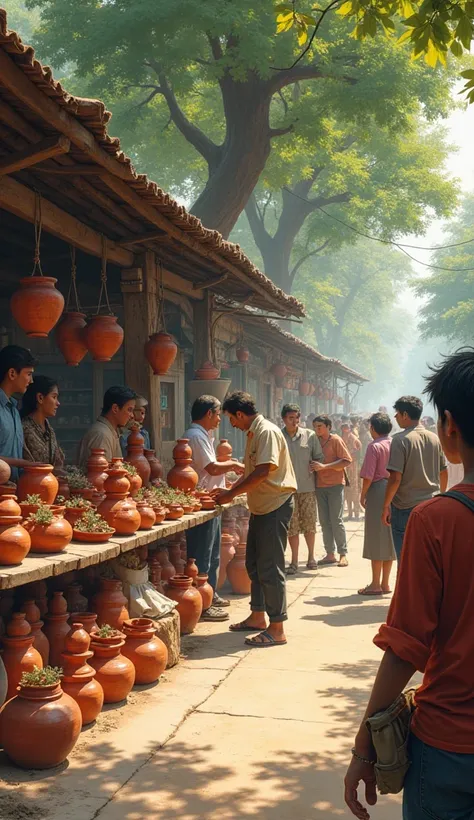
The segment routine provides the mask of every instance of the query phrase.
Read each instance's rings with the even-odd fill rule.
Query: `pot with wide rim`
[[[125,700],[133,687],[135,680],[135,668],[133,664],[121,651],[125,644],[124,636],[120,632],[109,638],[102,638],[96,633],[92,636],[91,649],[95,653],[90,662],[92,667],[96,670],[96,678],[102,687],[104,694],[104,703],[115,703]]]
[[[43,503],[50,505],[53,504],[58,492],[59,484],[57,479],[53,472],[53,465],[46,464],[44,465],[27,465],[23,469],[18,482],[17,490],[17,494],[19,501],[24,501],[28,495],[39,495]]]
[[[202,613],[203,604],[201,596],[197,589],[193,585],[192,579],[183,575],[175,575],[169,579],[166,591],[166,596],[177,602],[177,610],[180,616],[180,628],[181,634],[189,634],[193,632],[197,624]]]
[[[156,682],[166,669],[168,658],[168,651],[164,643],[157,637],[152,620],[145,618],[135,618],[124,621],[123,632],[125,636],[125,644],[122,650],[122,654],[131,660],[135,668],[135,684],[142,685]]]

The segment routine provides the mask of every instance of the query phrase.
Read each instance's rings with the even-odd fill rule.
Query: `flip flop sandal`
[[[296,564],[292,563],[291,562],[287,568],[286,567],[285,574],[288,575],[293,575],[297,574],[298,568]]]
[[[364,596],[380,596],[384,593],[380,590],[381,591],[375,591],[371,590],[367,587],[358,590],[358,594]]]
[[[338,564],[338,563],[337,559],[331,560],[327,560],[329,559],[325,558],[323,559],[322,559],[317,562],[317,566],[326,566]]]
[[[314,561],[309,561],[306,566],[307,569],[310,570],[316,570],[318,567],[318,562]]]
[[[254,638],[247,638],[244,643],[252,647],[261,648],[266,648],[272,646],[284,645],[287,644],[287,640],[279,641],[275,640],[271,634],[267,630],[263,630]],[[260,637],[262,637],[265,639],[261,641],[256,640]]]
[[[238,622],[240,623],[230,625],[229,630],[233,632],[261,632],[262,630],[259,626],[259,628],[246,625],[245,622]]]

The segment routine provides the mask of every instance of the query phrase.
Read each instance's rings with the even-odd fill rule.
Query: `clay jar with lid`
[[[143,486],[147,486],[150,480],[151,471],[151,467],[147,459],[144,454],[144,438],[141,434],[138,429],[132,429],[127,440],[127,461],[135,467],[140,477],[141,477]]]
[[[87,464],[87,478],[90,483],[94,485],[98,493],[103,493],[104,487],[104,483],[108,476],[107,471],[109,467],[105,454],[105,450],[100,448],[91,448],[90,455]]]
[[[166,520],[178,520],[183,517],[184,513],[184,508],[178,503],[169,503],[167,506]]]
[[[148,461],[150,466],[150,482],[161,479],[163,475],[163,468],[161,464],[156,455],[155,450],[151,449],[144,449],[144,454]]]
[[[40,610],[32,598],[23,602],[22,607],[34,638],[33,646],[41,655],[44,667],[48,665],[50,648],[48,639],[42,630],[44,623],[41,619]]]
[[[33,645],[34,637],[23,613],[14,613],[14,618],[6,625],[6,633],[2,638],[4,650],[3,655],[3,661],[7,675],[8,683],[6,698],[7,700],[14,697],[23,672],[33,671],[34,667],[43,668],[43,663],[41,655]]]
[[[140,515],[133,500],[127,497],[130,490],[130,482],[126,475],[122,461],[118,459],[113,461],[108,471],[108,476],[104,484],[106,497],[98,507],[98,512],[114,530],[117,535],[130,535],[135,533],[140,525]]]
[[[24,501],[27,495],[38,494],[43,502],[50,505],[53,504],[58,492],[59,484],[57,479],[53,472],[53,465],[48,465],[36,466],[30,465],[24,467],[19,479],[17,489],[17,493],[19,501]]]
[[[104,690],[104,703],[117,703],[127,698],[135,682],[135,668],[133,664],[121,651],[125,644],[124,637],[119,631],[116,635],[106,638],[100,638],[96,632],[92,636],[91,648],[94,653],[91,663],[97,674],[96,678]]]
[[[141,521],[139,529],[142,530],[147,530],[151,529],[154,525],[156,520],[156,516],[154,511],[152,507],[147,502],[143,500],[144,501],[137,501],[136,506],[140,516]]]
[[[20,564],[29,552],[31,548],[31,539],[29,533],[21,524],[21,515],[7,516],[5,515],[0,517],[0,565],[5,566],[14,566]]]
[[[234,557],[227,566],[227,577],[232,587],[232,591],[236,594],[240,594],[245,595],[250,593],[251,586],[251,582],[247,572],[245,561],[246,553],[246,544],[240,544],[236,549]]]
[[[90,649],[91,637],[80,622],[75,622],[65,640],[65,645],[61,664],[64,673],[61,683],[63,690],[74,699],[81,711],[83,725],[87,725],[96,719],[102,708],[104,701],[104,693],[101,685],[96,679],[96,670],[87,662],[92,658],[94,653]]]
[[[122,654],[132,662],[135,668],[135,684],[142,685],[156,682],[165,670],[168,662],[168,650],[164,643],[156,636],[153,622],[146,618],[134,618],[124,622],[123,631],[125,638],[125,645],[122,649]]]
[[[208,575],[204,573],[199,573],[196,578],[196,586],[197,590],[201,596],[203,608],[203,612],[211,607],[214,595],[214,592],[211,585],[208,582]]]
[[[125,620],[129,619],[128,602],[122,591],[122,584],[121,580],[102,578],[100,581],[100,591],[92,598],[92,607],[97,616],[97,623],[99,627],[107,624],[116,630],[120,630]]]
[[[0,496],[0,518],[4,516],[11,517],[16,517],[21,516],[22,512],[20,507],[17,501],[17,496],[14,494],[4,494]]]
[[[170,470],[167,476],[167,482],[172,488],[180,490],[184,492],[190,492],[194,490],[198,482],[198,476],[196,472],[192,467],[192,450],[189,444],[189,439],[178,439],[173,451],[173,458],[175,462],[175,466]]]
[[[169,579],[166,591],[166,596],[177,602],[177,610],[180,616],[180,628],[181,634],[189,634],[193,632],[202,614],[203,604],[201,596],[197,589],[193,587],[192,579],[184,575],[176,575]]]
[[[49,662],[51,666],[61,666],[61,654],[64,649],[64,643],[66,636],[70,630],[68,622],[69,616],[67,609],[67,603],[62,592],[56,591],[50,601],[48,614],[45,617],[45,622],[44,631],[49,642],[50,648]]]

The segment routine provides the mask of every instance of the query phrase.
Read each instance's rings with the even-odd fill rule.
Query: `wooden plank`
[[[164,268],[163,273],[163,282],[164,286],[175,292],[189,297],[194,300],[199,299],[199,300],[204,298],[204,292],[201,290],[194,290],[193,286],[190,282],[178,275]]]
[[[136,245],[158,240],[167,235],[162,229],[160,232],[152,231],[127,240],[120,243],[121,246],[126,248],[135,246]]]
[[[0,160],[0,176],[13,173],[25,168],[33,166],[46,160],[59,155],[68,153],[70,148],[70,140],[62,136],[58,138],[47,138],[13,154]]]

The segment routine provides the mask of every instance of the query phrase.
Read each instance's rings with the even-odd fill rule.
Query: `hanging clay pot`
[[[20,501],[24,501],[28,495],[36,494],[40,496],[42,502],[49,505],[53,504],[58,492],[59,485],[56,476],[53,475],[53,465],[47,465],[37,466],[29,465],[23,468],[18,482],[17,491],[17,496]]]
[[[83,332],[83,339],[94,361],[101,362],[109,362],[117,352],[122,344],[124,335],[123,328],[117,324],[117,317],[110,315],[96,315],[92,316]]]
[[[43,664],[41,655],[33,646],[34,636],[31,632],[30,626],[26,621],[22,612],[21,619],[25,624],[28,630],[27,634],[11,634],[25,631],[20,624],[19,619],[15,619],[6,625],[6,634],[2,637],[3,647],[3,659],[8,681],[6,700],[13,698],[16,694],[16,689],[23,673],[33,671],[35,666],[42,670]],[[6,740],[2,735],[2,741]]]
[[[248,348],[247,348],[243,346],[236,349],[236,354],[237,360],[241,363],[245,363],[249,361],[250,354]]]
[[[155,525],[156,517],[152,507],[149,506],[148,502],[144,501],[137,501],[136,506],[140,516],[141,521],[139,529],[142,530],[147,530],[151,529]]]
[[[234,557],[227,566],[227,577],[232,587],[232,591],[236,594],[246,595],[250,593],[251,586],[251,582],[247,572],[245,564],[246,548],[245,544],[240,544],[236,549],[236,553]]]
[[[127,461],[135,467],[142,481],[142,485],[146,487],[150,480],[151,468],[149,463],[144,454],[144,439],[138,430],[132,429],[127,440]]]
[[[63,675],[61,683],[63,689],[78,705],[81,711],[83,725],[87,725],[96,719],[102,708],[104,701],[104,693],[101,685],[96,679],[96,670],[87,663],[94,654],[90,649],[91,637],[80,622],[74,622],[71,629],[65,640],[65,648],[62,654],[61,665],[63,669]]]
[[[67,608],[69,612],[79,612],[86,611],[88,607],[88,601],[86,597],[81,594],[83,588],[81,584],[75,582],[67,587],[65,598],[66,596]]]
[[[41,619],[40,611],[34,600],[30,599],[23,602],[22,607],[34,638],[33,646],[41,655],[44,667],[48,665],[50,648],[48,639],[42,630],[44,623]]]
[[[196,584],[196,579],[199,573],[199,570],[196,563],[194,558],[189,557],[186,563],[183,574],[188,577],[191,577],[195,586]]]
[[[193,632],[201,616],[203,605],[201,596],[198,591],[192,584],[192,579],[184,575],[176,575],[169,579],[166,594],[170,599],[177,601],[177,610],[180,616],[180,628],[181,634],[189,634]]]
[[[31,552],[40,553],[58,553],[64,550],[73,538],[73,531],[70,523],[61,515],[55,515],[51,523],[46,525],[25,521],[25,526],[31,538]]]
[[[235,557],[235,545],[234,536],[229,532],[223,529],[221,537],[219,573],[217,586],[219,590],[225,582],[227,575],[227,569],[229,562]]]
[[[195,373],[195,378],[199,380],[214,380],[219,378],[220,372],[218,368],[210,361],[206,361]]]
[[[144,353],[155,375],[161,376],[166,375],[176,358],[178,348],[171,335],[163,331],[150,335],[150,336],[144,347]]]
[[[173,451],[173,458],[175,462],[175,466],[170,470],[167,476],[167,482],[172,488],[180,490],[184,492],[192,492],[198,484],[198,475],[192,467],[192,450],[189,444],[189,439],[178,439]]]
[[[277,362],[272,365],[270,371],[275,377],[280,379],[284,379],[288,371],[287,367],[281,362]]]
[[[94,653],[91,663],[97,674],[96,678],[104,690],[104,703],[117,703],[127,698],[135,682],[135,668],[132,662],[126,657],[122,655],[121,651],[125,644],[123,636],[120,632],[114,636],[107,638],[100,638],[95,632],[92,636],[91,648]]]
[[[15,516],[4,516],[0,517],[0,566],[14,566],[20,564],[29,552],[31,547],[31,541],[29,533],[21,524],[21,515]]]
[[[156,480],[160,480],[163,476],[163,468],[161,464],[156,456],[155,450],[149,449],[144,449],[144,454],[148,461],[150,465],[150,482]]]
[[[233,451],[232,446],[227,439],[221,439],[219,443],[216,448],[216,453],[217,461],[221,462],[230,460],[232,457],[232,453]]]
[[[90,634],[98,629],[97,624],[97,617],[96,613],[88,612],[71,612],[69,619],[69,625],[72,627],[73,624],[77,622],[81,622],[84,630],[89,634]]]
[[[199,573],[196,578],[196,586],[197,590],[201,596],[202,600],[203,612],[211,607],[214,595],[214,592],[211,585],[208,582],[208,575],[204,573],[203,574]]]
[[[299,383],[299,395],[302,396],[308,396],[310,392],[310,388],[311,386],[309,381],[305,380],[301,380]]]
[[[86,315],[76,311],[68,311],[63,313],[59,324],[57,325],[55,337],[57,346],[61,352],[68,366],[78,366],[86,354],[88,350],[83,337],[83,331],[86,326]]]
[[[310,387],[308,395],[311,397],[312,396],[313,396],[316,390],[316,388],[314,384],[312,383],[310,383]]]
[[[58,321],[64,308],[64,296],[55,288],[56,278],[43,276],[31,276],[20,279],[21,290],[15,291],[11,298],[10,305],[11,311],[16,321],[28,337],[39,338],[45,338]]]
[[[97,622],[100,627],[107,624],[115,629],[120,630],[124,621],[128,619],[129,615],[127,607],[128,602],[122,591],[122,581],[113,579],[103,578],[100,581],[100,591],[92,598],[92,609],[97,615]]]
[[[157,558],[161,566],[161,580],[165,583],[169,581],[169,579],[176,575],[176,571],[174,566],[170,561],[168,549],[160,549],[157,554]]]
[[[135,668],[135,685],[150,684],[157,681],[166,668],[168,661],[168,651],[166,645],[155,635],[155,628],[151,619],[145,618],[134,618],[124,622],[123,631],[125,638],[125,645],[122,649],[122,655],[128,658],[133,664]]]
[[[48,614],[44,616],[45,623],[44,630],[50,645],[50,651],[49,662],[51,666],[61,666],[61,654],[64,648],[65,637],[69,633],[70,629],[68,622],[69,616],[67,609],[67,603],[62,592],[57,591],[53,593],[53,597],[49,604],[49,610]]]
[[[20,686],[18,695],[5,705],[0,714],[0,730],[4,751],[15,764],[26,769],[48,769],[59,765],[66,760],[78,740],[82,726],[82,719],[80,709],[73,699],[63,691],[59,682],[45,686]]]
[[[104,491],[104,483],[108,476],[107,471],[109,467],[105,454],[105,450],[98,448],[91,448],[90,455],[87,464],[87,479],[92,484],[100,494]]]

